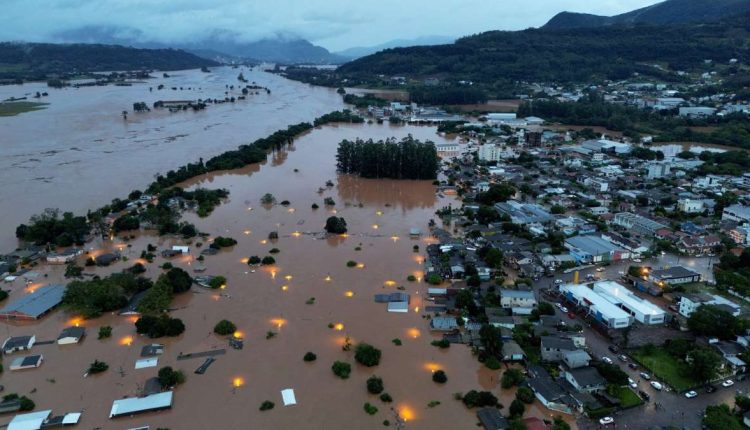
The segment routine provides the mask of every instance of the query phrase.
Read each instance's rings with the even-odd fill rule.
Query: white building
[[[718,306],[729,312],[735,316],[739,316],[741,312],[741,307],[733,302],[720,296],[712,294],[686,294],[681,297],[679,308],[679,313],[685,317],[689,317],[693,312],[703,305],[711,305]]]
[[[671,168],[670,163],[650,163],[647,168],[647,179],[653,179],[665,177],[670,174]]]
[[[705,209],[704,202],[703,200],[683,199],[679,199],[677,205],[679,211],[690,214],[695,213],[702,213]]]
[[[530,308],[535,307],[537,303],[533,291],[527,291],[504,289],[500,289],[500,304],[502,308],[515,308],[519,307]]]
[[[595,282],[593,290],[601,295],[606,299],[631,315],[638,321],[644,324],[649,325],[663,324],[665,322],[666,314],[662,309],[648,301],[636,296],[625,287],[615,282],[609,281]]]
[[[686,117],[705,117],[714,115],[716,112],[716,108],[706,107],[679,107],[679,115]]]
[[[568,301],[572,302],[580,306],[588,309],[590,315],[606,326],[616,329],[629,327],[634,318],[628,313],[604,297],[587,286],[582,284],[567,284],[561,286],[560,290],[564,295]]]
[[[497,162],[508,158],[512,158],[516,156],[516,153],[511,149],[503,146],[491,144],[480,145],[478,151],[478,156],[479,160],[484,161],[493,161]]]
[[[452,143],[439,143],[435,144],[436,151],[442,155],[450,156],[454,155],[458,155],[459,151],[459,144],[450,142]]]
[[[734,221],[739,223],[743,223],[750,222],[750,207],[739,204],[735,204],[724,208],[722,215],[722,220],[727,220]]]

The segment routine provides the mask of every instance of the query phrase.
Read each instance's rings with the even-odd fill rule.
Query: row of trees
[[[440,160],[433,142],[421,142],[410,135],[400,141],[392,139],[378,141],[358,139],[354,141],[344,140],[339,143],[337,154],[337,168],[341,173],[354,174],[367,178],[422,179],[436,179]]]

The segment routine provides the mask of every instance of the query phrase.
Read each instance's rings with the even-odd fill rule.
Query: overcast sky
[[[334,51],[356,46],[371,46],[395,39],[409,39],[428,35],[461,36],[494,29],[515,30],[540,26],[557,13],[564,10],[606,15],[614,15],[655,3],[659,0],[336,0],[0,0],[0,40],[55,41],[53,35],[83,26],[103,26],[134,30],[143,41],[172,42],[192,41],[216,30],[229,30],[250,41],[276,34],[300,36]]]

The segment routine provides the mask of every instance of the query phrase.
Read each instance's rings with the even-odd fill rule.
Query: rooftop
[[[691,277],[698,275],[698,273],[686,268],[682,266],[675,266],[667,269],[655,270],[651,274],[652,277],[660,279],[669,279]]]
[[[126,415],[131,415],[142,412],[170,408],[173,400],[173,391],[168,391],[160,393],[153,394],[143,397],[118,399],[113,402],[110,414],[110,418]]]
[[[561,292],[569,292],[578,298],[590,305],[592,305],[600,312],[610,318],[614,318],[618,319],[625,318],[630,318],[630,315],[610,301],[587,286],[583,284],[567,284],[560,287]]]
[[[615,304],[622,303],[630,309],[645,315],[657,315],[666,313],[662,309],[648,301],[636,296],[625,287],[613,281],[602,281],[594,283],[594,291],[602,294],[604,298]]]
[[[65,285],[57,284],[40,288],[16,301],[4,307],[0,312],[0,316],[8,318],[15,316],[25,316],[37,319],[61,303],[66,287]]]

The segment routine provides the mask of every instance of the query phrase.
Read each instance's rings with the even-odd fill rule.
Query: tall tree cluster
[[[435,146],[431,141],[424,142],[414,139],[411,135],[401,140],[391,139],[377,141],[356,139],[355,141],[345,140],[339,143],[337,154],[337,166],[339,171],[343,173],[354,174],[367,178],[420,179],[435,179],[437,175],[439,160]]]

